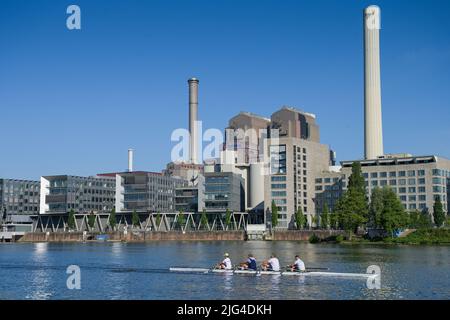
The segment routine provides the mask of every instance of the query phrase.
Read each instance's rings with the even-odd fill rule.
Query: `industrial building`
[[[72,210],[76,213],[105,212],[109,212],[114,208],[115,202],[115,185],[116,181],[115,177],[99,176],[84,177],[67,175],[56,175],[54,176],[42,176],[40,182],[40,214],[66,214]]]

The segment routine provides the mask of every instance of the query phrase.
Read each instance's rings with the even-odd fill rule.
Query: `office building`
[[[176,211],[175,204],[175,191],[177,187],[187,186],[187,181],[177,177],[168,176],[161,173],[141,171],[118,173],[115,175],[116,179],[116,196],[115,207],[117,212],[151,212],[170,213]]]
[[[227,209],[233,212],[245,212],[244,193],[244,182],[241,175],[231,172],[205,172],[205,208],[207,213],[225,213]]]
[[[39,213],[39,204],[40,182],[36,181],[12,179],[0,179],[0,216],[6,213],[8,216],[17,215],[34,215]]]
[[[93,213],[109,212],[114,208],[115,202],[115,177],[99,176],[84,177],[67,175],[57,175],[53,176],[45,176],[41,177],[40,205],[40,214],[64,214],[73,210],[76,213]]]

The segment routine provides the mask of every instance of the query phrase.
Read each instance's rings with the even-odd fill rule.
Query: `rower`
[[[231,270],[232,270],[232,264],[228,253],[226,253],[225,252],[223,261],[217,266],[218,269]]]
[[[305,272],[306,270],[304,262],[300,259],[299,255],[296,255],[294,264],[290,265],[291,271],[300,272]]]
[[[270,258],[266,261],[264,261],[262,265],[262,269],[265,271],[280,271],[280,264],[278,259],[273,253]]]
[[[247,260],[239,265],[242,270],[257,270],[257,265],[256,260],[252,254],[249,254]]]

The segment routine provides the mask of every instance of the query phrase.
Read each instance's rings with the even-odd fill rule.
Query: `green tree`
[[[440,197],[436,197],[435,200],[433,207],[433,214],[434,222],[437,227],[441,227],[445,221],[446,217],[446,215],[443,209],[443,207]]]
[[[319,216],[317,215],[312,215],[311,218],[311,223],[310,228],[314,227],[315,226],[316,226],[316,228],[319,223]]]
[[[395,192],[389,187],[382,188],[383,208],[381,214],[380,220],[382,228],[392,235],[394,231],[406,227],[408,224],[408,216],[402,203]]]
[[[156,219],[156,227],[159,228],[161,223],[161,217],[160,212],[157,212]]]
[[[321,217],[321,228],[328,229],[330,224],[330,216],[329,211],[328,204],[325,202],[323,206]]]
[[[69,213],[67,224],[69,229],[72,230],[76,228],[75,215],[75,213],[73,209],[71,209]]]
[[[371,201],[369,207],[368,225],[372,228],[382,228],[381,224],[382,224],[381,220],[383,208],[384,207],[383,200],[384,193],[382,189],[377,187],[372,190]]]
[[[180,211],[177,219],[177,222],[181,229],[182,228],[185,226],[186,222],[185,216],[183,212],[184,211]]]
[[[329,215],[329,217],[330,225],[331,229],[338,229],[338,215],[333,213]]]
[[[298,230],[303,229],[306,221],[305,217],[302,210],[301,206],[299,206],[296,213],[295,214],[295,219],[296,227]]]
[[[356,231],[358,227],[363,226],[367,222],[368,210],[367,198],[365,192],[365,185],[364,178],[361,171],[361,166],[359,162],[354,162],[352,166],[352,173],[349,178],[348,188],[341,198],[337,201],[335,212],[338,216],[340,226],[350,234]]]
[[[278,207],[276,205],[274,200],[272,200],[271,208],[272,210],[272,227],[274,227],[275,228],[278,224]]]
[[[132,224],[134,227],[139,226],[139,216],[137,212],[135,211],[137,210],[133,210],[132,217]]]
[[[88,220],[88,224],[91,230],[92,229],[93,229],[95,225],[96,216],[95,215],[92,211],[89,215]]]
[[[110,213],[109,219],[108,223],[109,222],[110,227],[114,230],[115,230],[115,227],[117,223],[116,213],[115,208],[113,208]]]
[[[231,212],[227,207],[225,217],[225,224],[227,228],[231,225],[231,222],[232,216]]]
[[[199,224],[205,228],[207,228],[208,224],[208,218],[206,213],[206,209],[203,209],[200,222],[201,223]]]

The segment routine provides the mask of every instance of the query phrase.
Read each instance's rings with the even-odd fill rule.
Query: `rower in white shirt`
[[[270,258],[266,261],[263,262],[262,266],[262,270],[267,271],[280,271],[280,264],[278,259],[273,253]]]
[[[231,260],[228,253],[225,253],[224,256],[224,258],[222,262],[218,264],[217,268],[220,269],[228,270],[232,270],[232,265]]]
[[[295,258],[294,264],[290,265],[291,271],[300,272],[305,272],[306,270],[304,262],[300,259],[299,255],[296,255]]]

